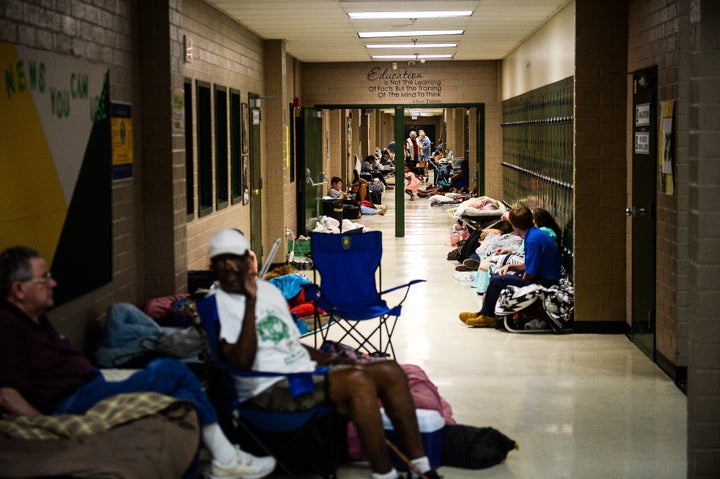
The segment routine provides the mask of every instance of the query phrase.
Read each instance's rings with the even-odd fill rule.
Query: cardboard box
[[[416,412],[419,427],[424,448],[427,456],[433,469],[437,469],[441,466],[442,446],[443,430],[445,422],[441,415],[438,411],[426,409],[417,409]],[[395,431],[391,423],[384,410],[385,409],[381,409],[383,424],[386,433],[386,437],[394,444],[400,448]],[[393,464],[396,469],[404,471],[408,470],[407,465],[395,454],[391,451],[390,453]]]

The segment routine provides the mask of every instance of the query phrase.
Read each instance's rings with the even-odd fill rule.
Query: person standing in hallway
[[[428,175],[428,162],[431,156],[431,143],[429,138],[425,134],[424,130],[418,130],[418,136],[417,141],[420,148],[419,156],[418,161],[418,174],[422,175],[425,181],[427,181]]]
[[[501,269],[501,274],[491,276],[483,301],[482,307],[479,312],[462,312],[459,316],[461,321],[468,325],[478,327],[494,327],[498,324],[495,315],[495,306],[502,290],[509,285],[524,286],[535,283],[547,287],[558,284],[561,276],[561,262],[558,248],[553,239],[534,225],[532,212],[526,207],[518,206],[511,209],[508,216],[509,221],[517,233],[524,238],[525,260],[525,271],[521,276],[513,274],[505,274],[509,268]]]
[[[420,152],[420,146],[417,140],[417,134],[414,130],[409,133],[409,137],[406,139],[404,151],[405,153],[405,166],[410,167],[411,171],[415,172],[418,164]]]

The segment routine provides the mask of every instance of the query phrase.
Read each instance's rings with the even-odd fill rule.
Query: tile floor
[[[419,277],[428,281],[412,287],[394,337],[398,362],[421,365],[452,407],[457,423],[496,428],[519,443],[520,449],[509,454],[505,463],[478,471],[442,467],[440,471],[446,479],[476,478],[509,479],[607,478],[612,479],[674,479],[686,477],[686,398],[667,376],[623,335],[570,334],[566,335],[506,333],[492,329],[471,328],[458,321],[457,312],[479,310],[481,299],[467,283],[460,283],[453,278],[454,263],[445,258],[450,249],[449,231],[454,222],[446,206],[430,207],[427,199],[405,200],[406,216],[405,237],[395,237],[394,191],[384,194],[390,212],[385,216],[364,216],[361,221],[369,227],[383,231],[383,286],[387,288]],[[369,478],[370,472],[366,464],[352,464],[340,468],[340,479]]]

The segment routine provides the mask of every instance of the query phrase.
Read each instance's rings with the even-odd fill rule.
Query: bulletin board
[[[55,293],[56,304],[61,304],[112,281],[112,218],[111,169],[112,153],[110,127],[108,67],[84,61],[77,58],[0,42],[0,161],[0,250],[17,245],[29,246],[39,250],[49,265],[58,283]]]

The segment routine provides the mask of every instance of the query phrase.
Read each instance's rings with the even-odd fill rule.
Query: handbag
[[[160,338],[154,348],[155,352],[162,356],[177,358],[182,359],[194,356],[203,352],[206,343],[206,339],[203,333],[197,327],[188,327],[171,333]]]

